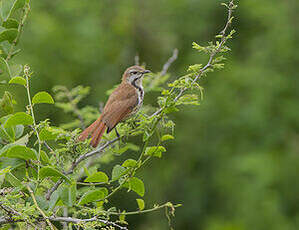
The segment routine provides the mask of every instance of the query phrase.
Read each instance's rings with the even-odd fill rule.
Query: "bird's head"
[[[127,68],[123,75],[122,80],[123,81],[127,82],[131,84],[133,83],[137,84],[141,83],[142,79],[144,75],[151,72],[152,71],[146,70],[140,66],[134,65],[136,66],[132,66],[128,68]]]

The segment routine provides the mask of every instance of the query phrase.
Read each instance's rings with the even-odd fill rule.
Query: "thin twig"
[[[134,56],[134,61],[135,65],[138,65],[139,67],[140,63],[139,59],[140,61],[139,56],[137,53],[135,57]]]
[[[166,75],[167,72],[172,63],[177,59],[178,55],[178,49],[174,49],[173,52],[172,56],[168,59],[168,61],[164,64],[160,75],[162,76]]]
[[[0,217],[0,226],[4,224],[14,223],[19,222],[23,222],[26,220],[18,219],[17,220],[9,217]]]
[[[30,93],[30,88],[29,79],[31,75],[29,66],[27,65],[25,65],[24,69],[24,73],[26,81],[26,85],[25,86],[27,93],[28,101],[29,105],[29,109],[33,120],[33,127],[35,131],[36,136],[38,140],[38,159],[37,159],[39,163],[38,162],[38,167],[37,180],[39,180],[40,163],[41,149],[41,141],[38,130],[37,131],[37,126],[35,118],[33,106]]]
[[[30,10],[30,6],[29,3],[25,3],[23,10],[23,15],[20,21],[18,28],[18,32],[16,37],[13,41],[7,56],[6,59],[6,61],[10,60],[13,54],[14,47],[17,45],[18,41],[19,40],[23,30],[24,24],[26,20]]]
[[[114,222],[99,218],[98,216],[94,216],[94,217],[87,219],[81,219],[69,217],[50,217],[49,219],[52,221],[63,222],[70,223],[79,224],[83,222],[95,222],[97,221],[102,223],[108,225],[119,228],[119,229],[124,230],[128,230],[128,228],[126,227],[121,226],[115,223]]]
[[[73,99],[74,99],[69,90],[67,88],[66,93],[67,97],[69,101],[73,108],[74,112],[74,113],[78,118],[80,120],[81,128],[84,129],[85,129],[85,126],[83,117],[81,115],[76,103],[73,103]]]

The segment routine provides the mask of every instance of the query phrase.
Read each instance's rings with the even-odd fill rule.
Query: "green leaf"
[[[161,139],[161,141],[171,140],[175,138],[171,135],[169,134],[165,134],[167,135],[163,135]]]
[[[2,124],[0,127],[0,136],[4,141],[12,143],[13,141],[14,143],[14,140],[12,136],[6,131],[6,128],[5,130]],[[3,149],[7,147],[7,145],[5,145],[1,150],[0,148],[0,154],[3,150]]]
[[[50,160],[46,152],[42,150],[41,151],[41,160],[43,163],[50,164]]]
[[[10,43],[12,43],[15,39],[17,37],[18,31],[17,29],[13,28],[9,29],[6,29],[0,32],[0,42],[7,41]]]
[[[25,3],[25,0],[15,0],[13,7],[12,7],[8,16],[9,17],[17,10],[24,7]]]
[[[120,177],[124,175],[127,170],[123,167],[119,165],[115,165],[112,171],[112,180],[115,181],[113,180],[118,180]]]
[[[135,167],[137,165],[137,161],[133,159],[128,159],[121,165],[124,167],[130,168],[131,167]]]
[[[1,79],[0,77],[1,80],[6,79],[10,79],[11,77],[11,72],[8,64],[4,58],[2,57],[0,57],[0,75]]]
[[[51,177],[62,178],[68,182],[69,183],[71,183],[71,180],[66,176],[62,173],[56,169],[50,166],[46,166],[42,168],[41,167],[40,174],[40,178],[43,179],[47,177]]]
[[[71,184],[73,185],[61,187],[59,190],[59,196],[62,201],[66,206],[71,207],[75,204],[76,198],[77,189],[75,184]]]
[[[29,125],[33,124],[33,118],[31,116],[24,112],[20,112],[16,113],[8,119],[4,126],[5,128],[8,127],[19,125]]]
[[[55,207],[59,200],[59,191],[56,190],[55,193],[54,191],[50,198],[48,211],[52,211],[54,207]]]
[[[145,207],[145,203],[143,199],[136,199],[138,206],[139,210],[142,211]]]
[[[11,172],[8,172],[5,176],[5,180],[9,182],[12,186],[17,187],[21,187],[23,186],[20,180],[14,176]]]
[[[139,147],[138,146],[131,143],[127,143],[125,147],[124,145],[124,147],[117,150],[115,150],[115,154],[116,153],[120,155],[127,151],[127,150],[138,151],[139,149]]]
[[[1,115],[5,114],[4,115],[13,113],[14,109],[13,108],[13,99],[11,94],[7,91],[5,91],[5,92],[2,99],[0,99],[0,113]]]
[[[19,145],[26,146],[27,142],[28,144],[29,138],[29,134],[28,134],[24,135],[24,136],[13,143],[15,145]]]
[[[85,182],[108,182],[109,179],[107,175],[103,172],[96,172],[86,178],[84,181]]]
[[[40,135],[40,138],[42,141],[47,140],[55,140],[59,134],[59,132],[55,129],[50,127],[46,127],[42,129],[39,135]]]
[[[8,29],[13,28],[17,29],[19,25],[18,21],[14,19],[11,18],[7,19],[7,20],[3,22],[2,26]]]
[[[100,188],[100,189],[89,191],[84,194],[81,198],[78,203],[78,205],[82,205],[99,200],[103,199],[107,196],[108,192],[106,188]]]
[[[31,159],[35,160],[37,159],[36,154],[36,152],[32,149],[25,146],[17,145],[15,145],[8,149],[5,155],[5,157],[12,158],[17,158],[26,160],[30,160]]]
[[[145,151],[145,155],[153,156],[161,158],[162,157],[162,153],[165,152],[166,152],[166,151],[165,147],[161,146],[153,146],[151,147],[147,147]]]
[[[144,196],[145,190],[144,184],[143,181],[138,178],[134,177],[131,178],[127,181],[129,182],[127,182],[122,186],[127,188],[128,188],[128,189],[133,191],[137,193],[138,195],[143,196]]]
[[[50,104],[54,104],[54,101],[51,95],[48,93],[44,91],[40,92],[37,92],[39,93],[35,94],[32,100],[33,105],[34,104],[45,103]]]
[[[24,126],[22,125],[17,125],[15,128],[15,135],[16,139],[21,137],[24,131]]]
[[[13,77],[9,82],[9,84],[17,84],[25,86],[26,84],[26,80],[22,77],[16,76],[18,77]]]

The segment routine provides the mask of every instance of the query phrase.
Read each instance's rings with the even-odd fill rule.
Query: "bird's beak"
[[[151,73],[151,71],[150,70],[146,70],[141,73],[144,74]]]

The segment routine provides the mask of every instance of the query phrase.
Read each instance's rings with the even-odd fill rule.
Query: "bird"
[[[90,144],[93,148],[97,147],[106,129],[108,133],[115,128],[116,133],[119,138],[119,135],[116,128],[118,123],[127,119],[134,115],[141,107],[143,103],[144,91],[142,85],[143,77],[147,74],[152,72],[147,70],[140,66],[135,65],[126,69],[122,76],[122,80],[120,85],[112,92],[107,101],[105,105],[102,113],[99,118],[95,121],[80,134],[78,138],[79,141],[85,141],[91,134],[91,140]]]

